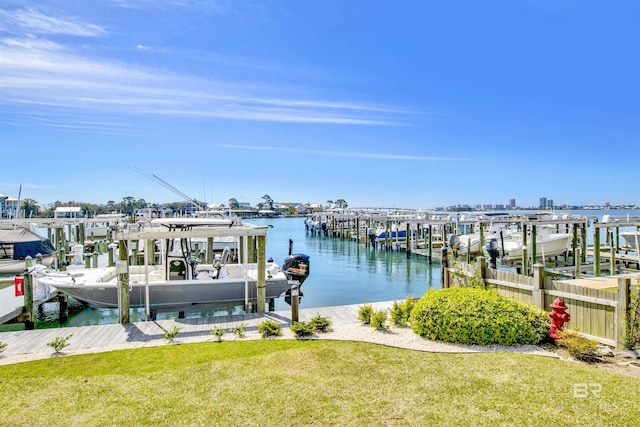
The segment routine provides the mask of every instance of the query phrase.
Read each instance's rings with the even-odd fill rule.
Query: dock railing
[[[495,288],[500,294],[524,303],[534,305],[546,311],[550,311],[549,305],[560,296],[568,307],[567,311],[572,318],[564,328],[604,344],[620,349],[624,347],[627,330],[627,314],[629,309],[631,277],[618,277],[618,292],[590,288],[546,277],[543,264],[535,264],[533,277],[487,267],[486,258],[480,256],[474,265],[463,262],[455,262],[453,266],[443,267],[443,275],[448,275],[443,282],[455,285],[466,277],[477,277],[487,288]]]

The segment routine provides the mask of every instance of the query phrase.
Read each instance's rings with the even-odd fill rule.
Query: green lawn
[[[48,359],[0,367],[0,424],[13,426],[112,425],[198,425],[250,425],[254,426],[355,425],[640,425],[640,381],[590,366],[545,357],[502,353],[468,354],[436,354],[400,349],[365,343],[331,341],[260,340],[172,345]]]

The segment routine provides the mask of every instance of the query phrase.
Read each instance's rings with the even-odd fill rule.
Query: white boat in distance
[[[160,250],[159,264],[128,266],[130,294],[130,307],[144,307],[162,310],[184,310],[255,303],[257,299],[258,263],[230,264],[230,251],[227,247],[211,264],[202,264],[191,249],[189,239],[198,238],[236,236],[241,238],[248,236],[266,236],[268,227],[242,225],[233,226],[228,222],[203,218],[169,219],[152,220],[153,227],[139,231],[125,231],[117,233],[118,240],[128,241],[153,239]],[[118,273],[116,267],[106,267],[59,272],[41,269],[34,273],[34,280],[52,287],[92,306],[114,308],[118,307],[119,292]],[[266,262],[263,273],[266,285],[266,300],[276,299],[289,292],[294,282],[301,285],[309,274],[309,256],[302,254],[292,254],[286,258],[282,268],[270,260]]]

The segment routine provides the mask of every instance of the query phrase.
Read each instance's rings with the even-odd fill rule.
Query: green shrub
[[[258,330],[261,334],[262,338],[267,338],[273,336],[281,336],[282,334],[281,325],[277,322],[273,320],[265,320],[257,325]]]
[[[358,316],[358,320],[362,321],[365,324],[370,324],[372,315],[373,313],[373,306],[369,304],[365,304],[365,305],[359,307]]]
[[[229,333],[233,333],[236,337],[237,338],[244,338],[245,336],[245,329],[247,325],[246,323],[242,323],[230,329],[229,328]]]
[[[578,360],[584,361],[589,363],[603,361],[598,350],[598,343],[594,340],[588,339],[581,336],[574,332],[564,331],[560,331],[557,335],[561,338],[556,341],[558,346],[566,349],[572,357]]]
[[[415,304],[415,299],[411,297],[407,297],[403,302],[394,301],[392,307],[390,311],[390,315],[392,323],[397,326],[405,326],[409,321],[411,313]]]
[[[164,332],[164,339],[170,343],[174,341],[178,334],[181,328],[180,328],[176,326],[171,327],[173,328],[167,329],[162,328]]]
[[[70,345],[69,340],[73,335],[74,334],[71,334],[66,337],[57,337],[51,342],[47,343],[48,346],[52,347],[55,353],[59,353],[65,348]]]
[[[318,313],[316,316],[310,319],[309,323],[312,327],[314,331],[319,332],[327,332],[331,330],[332,322],[328,318],[320,316]]]
[[[5,351],[8,345],[8,344],[1,342],[0,343],[0,354]]]
[[[314,329],[313,325],[302,322],[294,322],[290,327],[291,331],[295,334],[296,338],[300,339],[301,338],[311,337],[314,333]]]
[[[225,333],[224,329],[218,326],[216,326],[212,329],[211,334],[211,335],[215,337],[217,342],[221,342],[222,340],[222,338]]]
[[[546,312],[500,295],[496,290],[454,287],[446,289],[428,291],[415,305],[410,318],[412,330],[419,335],[431,339],[454,343],[483,345],[496,344],[505,345],[536,344],[545,340],[549,330],[550,320]]]
[[[383,310],[376,310],[372,313],[371,317],[370,324],[373,327],[377,330],[388,330],[389,328],[386,323],[387,317],[387,309]]]

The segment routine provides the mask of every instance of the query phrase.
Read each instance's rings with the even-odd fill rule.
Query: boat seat
[[[115,278],[117,275],[116,271],[114,270],[113,270],[95,280],[98,282],[108,282]]]

